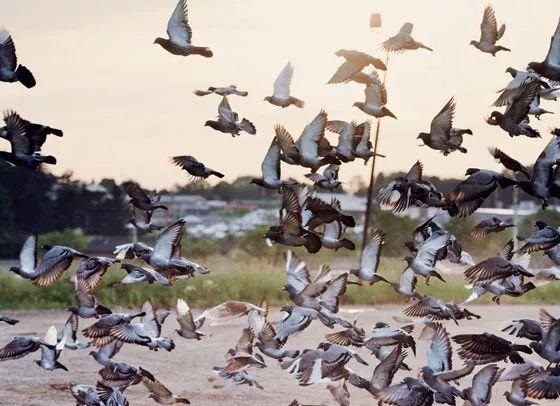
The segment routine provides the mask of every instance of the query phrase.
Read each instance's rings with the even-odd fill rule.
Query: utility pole
[[[368,233],[371,214],[371,208],[373,197],[373,192],[375,184],[375,171],[376,161],[377,155],[376,155],[378,147],[380,131],[381,118],[378,118],[377,121],[374,142],[374,147],[373,149],[374,155],[372,158],[372,163],[370,175],[370,179],[368,188],[366,204],[365,216],[362,239],[362,252],[367,243]],[[387,68],[383,75],[382,86],[385,86],[387,77],[389,54],[390,53],[386,53],[385,64]]]

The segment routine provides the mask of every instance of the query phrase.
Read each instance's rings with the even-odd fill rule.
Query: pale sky
[[[491,104],[511,77],[503,71],[509,66],[523,70],[528,62],[544,59],[560,13],[557,0],[542,0],[530,7],[522,0],[492,0],[498,22],[508,25],[500,44],[512,49],[512,53],[500,53],[494,58],[467,44],[480,36],[479,28],[486,0],[458,1],[428,0],[419,1],[391,0],[189,0],[189,17],[195,45],[212,47],[214,58],[173,56],[152,42],[156,36],[165,36],[167,21],[175,6],[176,0],[17,0],[0,0],[1,23],[12,33],[20,62],[31,69],[39,83],[31,91],[20,85],[0,83],[0,108],[13,108],[27,119],[64,129],[64,138],[50,137],[42,151],[57,156],[58,164],[52,171],[58,175],[70,168],[79,179],[90,180],[112,177],[120,181],[133,177],[145,186],[162,188],[186,182],[186,174],[168,162],[169,156],[189,154],[226,175],[226,181],[241,175],[257,174],[277,123],[283,124],[295,138],[323,107],[332,119],[364,121],[368,117],[351,104],[364,99],[362,85],[325,85],[342,60],[333,53],[342,48],[359,50],[384,58],[378,46],[385,38],[368,27],[371,12],[381,12],[384,32],[394,34],[406,20],[414,23],[413,37],[435,49],[433,53],[421,50],[391,57],[388,67],[388,106],[399,119],[383,118],[380,151],[389,157],[378,161],[380,171],[406,170],[419,158],[424,164],[427,175],[462,176],[467,167],[500,168],[487,153],[487,145],[497,145],[526,164],[532,163],[547,141],[549,128],[560,124],[558,116],[548,114],[532,124],[543,133],[543,139],[511,138],[498,128],[487,125],[482,119],[492,111]],[[428,130],[431,119],[454,94],[457,104],[455,126],[473,129],[474,136],[466,138],[467,155],[456,153],[446,157],[426,147],[418,148],[417,133]],[[232,109],[255,123],[258,133],[234,138],[202,126],[206,120],[216,117],[220,96],[197,97],[191,92],[196,89],[231,84],[249,92],[246,98],[230,96]],[[272,93],[273,82],[288,60],[295,65],[291,94],[306,101],[305,109],[275,107],[262,100]],[[360,162],[344,164],[339,175],[344,182],[357,175],[367,178],[370,170]],[[306,170],[282,164],[283,175],[301,179]],[[559,103],[544,101],[542,106],[560,115]],[[332,133],[328,137],[333,143],[337,141]]]

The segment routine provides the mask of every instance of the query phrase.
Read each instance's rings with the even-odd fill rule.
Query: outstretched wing
[[[188,9],[186,0],[179,0],[179,1],[168,23],[167,29],[167,33],[171,42],[177,45],[183,46],[191,43],[192,31],[188,23]]]

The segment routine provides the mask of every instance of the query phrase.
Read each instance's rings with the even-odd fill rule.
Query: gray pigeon
[[[242,131],[252,135],[256,134],[256,129],[253,123],[244,118],[240,121],[237,113],[232,111],[227,96],[224,96],[218,108],[218,121],[211,120],[207,120],[204,125],[212,128],[217,131],[231,134],[233,138]]]
[[[370,65],[377,69],[384,71],[387,69],[385,63],[381,60],[365,53],[358,51],[341,49],[334,54],[337,56],[343,57],[345,60],[335,73],[327,83],[332,84],[347,82],[349,80],[355,75],[360,72],[366,67]]]
[[[202,47],[191,45],[192,31],[188,21],[188,13],[187,0],[179,0],[177,5],[173,13],[168,22],[167,29],[168,39],[159,37],[154,40],[154,44],[158,44],[167,51],[172,54],[181,56],[198,55],[208,58],[213,57],[213,52],[207,47]]]
[[[389,38],[382,44],[382,48],[387,52],[400,53],[411,50],[424,49],[431,51],[434,51],[431,48],[414,39],[412,36],[413,24],[408,22],[405,22],[397,34]]]
[[[363,249],[360,261],[360,269],[351,269],[350,273],[357,276],[362,282],[367,282],[371,285],[380,282],[391,283],[377,273],[380,261],[382,248],[385,243],[385,235],[381,230],[375,229],[366,245]]]
[[[204,322],[204,319],[198,318],[194,320],[190,308],[184,299],[178,298],[176,306],[177,320],[179,324],[180,329],[175,330],[177,334],[184,338],[189,339],[194,339],[199,340],[206,335],[198,331],[198,328],[200,328]]]
[[[485,9],[482,22],[480,26],[481,32],[480,40],[478,41],[473,40],[469,43],[484,53],[489,53],[495,57],[497,52],[502,51],[511,51],[510,49],[496,44],[496,42],[502,38],[505,32],[506,27],[503,23],[498,30],[494,9],[491,5],[487,5]]]
[[[219,178],[223,178],[225,176],[223,174],[205,166],[205,165],[192,156],[175,156],[170,159],[174,164],[184,170],[190,175],[193,180],[206,179],[211,176],[215,176]]]
[[[152,269],[137,266],[130,264],[121,264],[120,268],[125,270],[127,274],[121,281],[121,283],[126,284],[130,284],[142,282],[154,283],[155,282],[167,287],[171,286],[171,282],[157,271]]]
[[[333,191],[339,187],[343,183],[339,181],[338,178],[339,165],[331,164],[324,169],[322,175],[316,172],[304,175],[309,179],[314,182],[314,185],[322,189]]]
[[[293,105],[300,108],[304,108],[304,102],[290,95],[290,88],[293,75],[293,67],[289,61],[280,73],[274,83],[274,91],[272,96],[268,96],[263,99],[271,104],[285,108]]]
[[[86,341],[79,341],[77,338],[78,321],[79,322],[77,314],[72,313],[67,320],[62,330],[63,331],[58,332],[57,338],[58,342],[64,341],[65,349],[75,350],[88,348],[90,345],[90,343]]]
[[[84,318],[96,317],[113,313],[110,309],[100,304],[95,296],[92,292],[92,288],[83,276],[77,275],[75,278],[75,291],[78,304],[77,306],[70,306],[67,310],[71,312],[74,315]]]
[[[493,216],[484,220],[479,223],[471,230],[470,235],[472,239],[479,240],[483,238],[490,233],[498,233],[508,228],[516,226],[506,222],[495,216]]]
[[[122,183],[122,187],[128,195],[129,199],[128,203],[137,208],[141,210],[148,211],[153,211],[159,209],[167,210],[166,206],[159,203],[161,198],[161,197],[155,190],[149,194],[148,194],[141,188],[139,184],[133,181],[127,181]]]
[[[560,18],[554,34],[551,40],[549,50],[544,61],[540,62],[530,62],[528,65],[528,69],[532,69],[540,75],[554,82],[560,82]]]
[[[262,178],[255,178],[251,179],[251,184],[255,184],[262,187],[275,190],[287,186],[295,186],[299,183],[293,180],[281,180],[281,165],[280,148],[277,137],[274,137],[267,152],[261,165]]]
[[[530,253],[542,250],[549,250],[560,244],[560,231],[550,226],[545,221],[538,221],[535,223],[536,231],[528,237],[519,239],[524,243],[516,252],[521,254]]]
[[[229,85],[231,86],[217,87],[210,87],[206,90],[197,90],[193,93],[198,96],[203,96],[211,94],[216,94],[221,96],[236,95],[244,97],[248,95],[247,91],[238,90],[236,85]]]
[[[471,334],[457,335],[451,338],[461,347],[458,353],[459,357],[470,364],[478,365],[482,365],[509,359],[512,363],[517,364],[523,363],[524,361],[519,352],[530,354],[532,353],[531,348],[525,345],[521,345],[515,344],[507,340],[490,333],[484,333],[480,334]]]
[[[18,64],[14,42],[9,32],[4,28],[0,26],[0,81],[5,82],[20,82],[27,88],[31,88],[35,86],[36,82],[34,77],[30,70],[21,64]]]

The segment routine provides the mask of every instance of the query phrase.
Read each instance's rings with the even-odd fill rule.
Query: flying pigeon
[[[502,38],[505,32],[506,27],[503,23],[498,30],[494,9],[491,5],[487,5],[485,9],[482,22],[480,26],[481,32],[480,40],[478,41],[473,40],[469,43],[484,53],[489,53],[495,57],[497,52],[502,51],[511,51],[510,49],[496,44],[496,42]]]
[[[551,40],[549,50],[544,61],[540,62],[531,62],[528,64],[528,68],[533,70],[542,76],[554,82],[560,82],[560,18],[559,20],[555,32]]]
[[[304,102],[290,95],[290,88],[293,75],[293,67],[289,61],[274,82],[274,91],[272,96],[268,96],[263,99],[271,104],[285,108],[293,105],[300,108],[304,108]]]
[[[206,90],[197,90],[193,93],[198,96],[203,96],[211,94],[216,94],[221,96],[236,95],[244,97],[248,95],[248,91],[241,91],[237,89],[236,85],[229,85],[231,86],[219,87],[210,87]]]
[[[224,96],[218,108],[218,121],[210,120],[205,121],[205,125],[210,127],[217,131],[230,134],[234,137],[243,131],[253,135],[256,134],[256,129],[252,122],[244,118],[239,122],[239,118],[237,113],[232,111],[227,96]]]
[[[9,32],[4,27],[0,27],[0,81],[5,82],[20,82],[27,88],[31,88],[36,85],[36,81],[30,70],[17,62],[16,49],[12,38]]]
[[[408,22],[405,22],[397,34],[389,38],[383,42],[382,47],[385,51],[389,52],[400,53],[411,50],[422,49],[433,51],[431,48],[414,39],[412,36],[413,24]]]
[[[205,165],[192,156],[176,156],[171,158],[172,162],[177,166],[184,170],[190,175],[193,180],[206,179],[211,176],[215,176],[219,178],[223,178],[225,176],[223,174],[205,166]]]
[[[253,178],[250,183],[269,189],[275,190],[285,186],[295,186],[299,183],[293,180],[281,180],[281,152],[277,137],[274,137],[261,165],[262,178]]]
[[[356,102],[352,105],[358,108],[368,115],[378,118],[389,116],[397,120],[397,117],[386,107],[387,101],[387,92],[385,86],[381,81],[376,71],[372,71],[370,75],[371,79],[369,83],[367,84],[364,92],[365,96],[365,102]]]
[[[175,55],[186,56],[197,54],[209,58],[213,56],[213,52],[207,47],[202,47],[191,45],[192,31],[188,21],[188,13],[187,0],[179,0],[177,5],[173,13],[168,22],[167,29],[167,34],[169,39],[159,37],[154,40],[154,44],[158,44],[168,52]]]
[[[379,59],[365,53],[358,51],[341,49],[334,54],[343,58],[346,59],[327,83],[332,84],[346,82],[369,65],[371,65],[375,68],[384,71],[387,69],[385,63]]]

